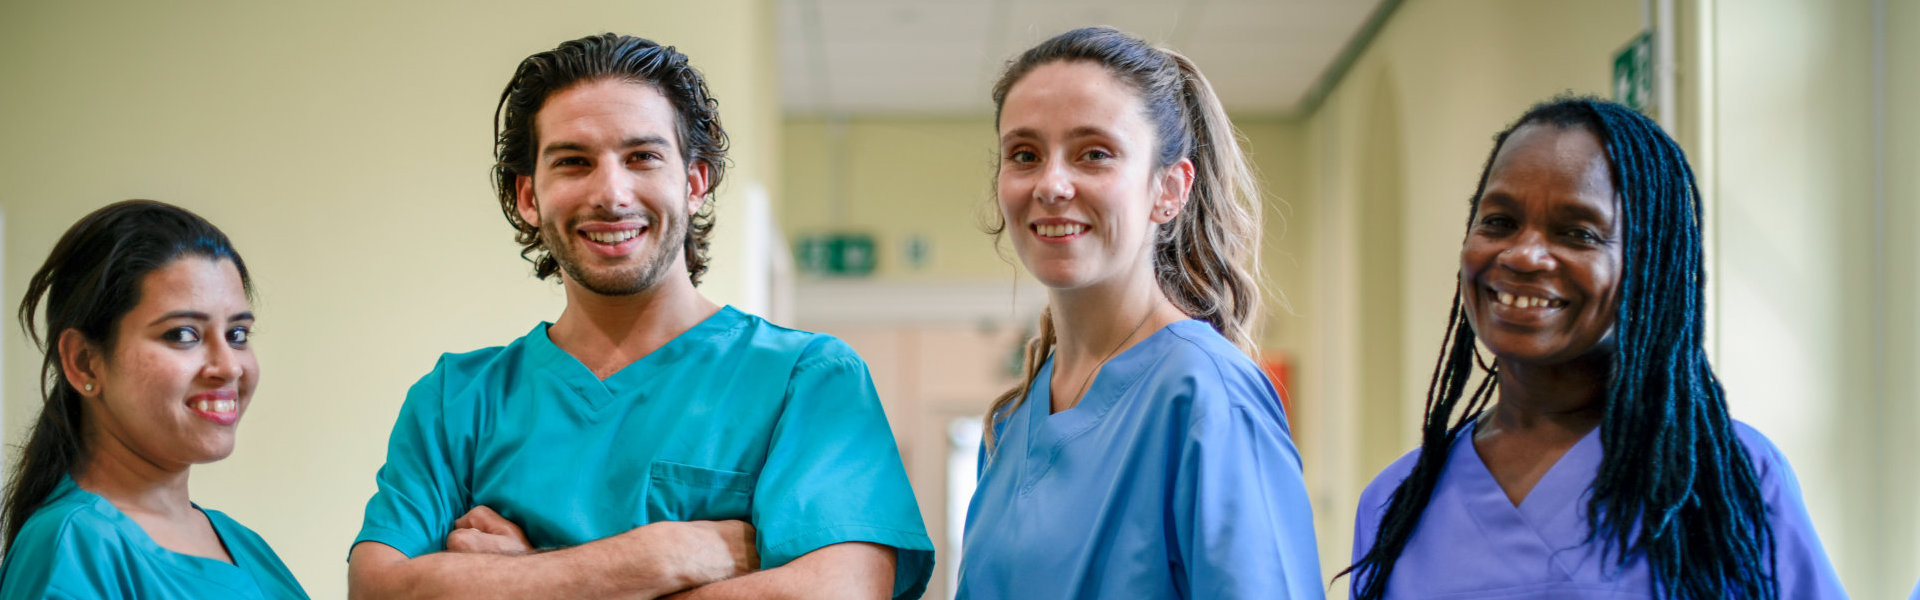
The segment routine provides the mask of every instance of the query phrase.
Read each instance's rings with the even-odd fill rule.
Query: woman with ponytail
[[[167,204],[137,200],[113,204],[84,217],[62,236],[43,265],[31,277],[18,315],[24,329],[44,350],[41,377],[44,405],[15,466],[4,500],[5,554],[0,569],[0,598],[306,598],[295,578],[260,537],[223,514],[191,503],[188,490],[189,466],[223,459],[233,450],[235,430],[258,382],[258,366],[248,342],[253,323],[250,281],[243,263],[223,233],[193,213]]]
[[[1473,198],[1450,321],[1428,395],[1421,447],[1381,472],[1361,496],[1350,576],[1353,598],[1565,598],[1812,599],[1845,597],[1807,516],[1793,472],[1778,450],[1754,429],[1733,420],[1702,346],[1704,301],[1699,196],[1680,147],[1646,117],[1619,105],[1590,98],[1562,98],[1536,106],[1498,136]],[[1480,359],[1478,345],[1492,353],[1490,364]]]
[[[1027,270],[1049,289],[1049,304],[1027,354],[1024,381],[997,400],[988,413],[980,479],[968,511],[958,593],[960,598],[1272,598],[1323,597],[1307,493],[1277,392],[1251,359],[1260,294],[1255,259],[1260,238],[1260,200],[1232,128],[1206,80],[1188,59],[1111,28],[1087,28],[1064,33],[1027,51],[1011,63],[993,90],[999,132],[996,235],[1009,239]]]

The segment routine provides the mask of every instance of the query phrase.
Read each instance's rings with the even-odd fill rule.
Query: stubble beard
[[[644,235],[650,238],[651,251],[639,266],[627,268],[613,267],[594,269],[587,264],[594,257],[581,255],[586,253],[577,244],[589,243],[568,234],[582,222],[592,220],[613,220],[613,216],[597,214],[573,219],[564,230],[552,224],[556,220],[548,220],[541,225],[540,234],[542,241],[567,277],[593,293],[605,296],[629,296],[644,293],[658,286],[672,269],[673,261],[683,250],[687,233],[687,218],[680,218],[676,215],[665,215],[663,219],[653,221]],[[664,236],[658,228],[665,224]]]

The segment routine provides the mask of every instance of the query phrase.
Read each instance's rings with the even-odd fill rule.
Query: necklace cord
[[[1118,352],[1144,325],[1151,317],[1156,307],[1150,307],[1133,329],[1114,346],[1089,372],[1084,379],[1079,392],[1074,399],[1073,405],[1066,408],[1070,409],[1075,407],[1083,400],[1084,396],[1090,388],[1091,381],[1104,365],[1108,361],[1115,356]]]

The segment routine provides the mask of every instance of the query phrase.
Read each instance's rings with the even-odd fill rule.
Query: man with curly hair
[[[495,185],[501,207],[538,278],[559,277],[568,300],[561,316],[505,346],[447,355],[408,392],[349,561],[355,597],[729,597],[918,598],[931,574],[932,547],[865,364],[847,345],[829,336],[792,330],[708,300],[695,287],[707,267],[712,191],[724,175],[727,139],[704,81],[682,53],[641,38],[604,34],[571,41],[523,60],[502,96],[496,115]]]

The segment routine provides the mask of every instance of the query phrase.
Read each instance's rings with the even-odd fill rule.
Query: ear
[[[57,341],[57,349],[60,358],[62,370],[68,383],[84,397],[93,398],[99,395],[105,367],[105,358],[96,347],[77,330],[72,328],[62,331]],[[88,384],[92,384],[93,389],[88,389]]]
[[[688,191],[688,215],[697,214],[704,204],[710,191],[710,164],[704,160],[695,160],[689,166],[687,175]]]
[[[1162,170],[1157,177],[1155,199],[1150,217],[1155,224],[1164,224],[1173,220],[1183,209],[1189,197],[1195,173],[1193,162],[1186,157]]]
[[[540,226],[537,202],[532,186],[532,177],[527,175],[517,175],[515,181],[516,209],[524,221],[535,228]]]

